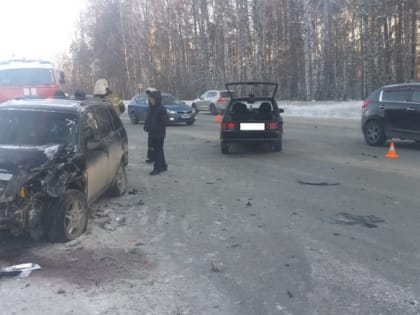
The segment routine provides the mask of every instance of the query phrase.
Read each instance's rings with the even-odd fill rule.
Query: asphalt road
[[[200,304],[200,285],[211,285],[228,308],[226,314],[289,314],[414,314],[420,312],[419,250],[420,246],[419,145],[409,142],[397,142],[396,147],[401,159],[389,160],[384,158],[387,148],[371,148],[364,143],[358,121],[295,119],[285,119],[284,149],[282,153],[263,152],[257,148],[238,147],[235,153],[225,156],[220,153],[218,138],[218,127],[213,117],[203,114],[193,127],[177,126],[168,129],[167,150],[169,172],[157,178],[145,178],[144,182],[151,188],[152,201],[167,206],[165,217],[168,224],[158,230],[162,235],[161,244],[174,260],[192,290],[190,304]],[[221,273],[209,273],[211,262],[224,264]],[[135,126],[128,126],[133,143],[136,135],[142,136]],[[198,309],[204,313],[213,313],[209,310]],[[308,185],[304,183],[317,183],[323,185]]]
[[[34,273],[20,283],[12,279],[0,283],[0,296],[8,296],[1,303],[12,313],[31,314],[31,307],[36,303],[43,314],[55,314],[59,309],[61,314],[281,314],[420,314],[420,173],[419,168],[420,145],[409,142],[396,142],[399,160],[384,159],[387,147],[369,147],[364,143],[358,121],[286,118],[282,153],[265,152],[259,148],[237,147],[232,154],[222,155],[219,148],[218,127],[213,116],[201,113],[194,126],[172,126],[168,128],[165,148],[169,171],[157,176],[148,176],[151,166],[143,163],[146,153],[146,137],[141,125],[133,125],[123,116],[129,134],[130,148],[129,178],[130,194],[117,200],[102,199],[93,209],[94,214],[106,212],[115,224],[122,216],[126,222],[108,231],[100,220],[101,215],[93,215],[88,233],[77,242],[66,245],[24,243],[25,251],[17,250],[23,243],[14,241],[12,256],[0,255],[0,262],[16,263],[18,258],[42,264],[44,273]],[[60,303],[50,303],[53,298]]]

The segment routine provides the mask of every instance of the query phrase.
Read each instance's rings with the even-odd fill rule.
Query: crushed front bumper
[[[27,230],[32,229],[37,227],[41,221],[42,211],[43,207],[41,201],[36,201],[32,199],[18,199],[12,202],[0,202],[0,230]]]

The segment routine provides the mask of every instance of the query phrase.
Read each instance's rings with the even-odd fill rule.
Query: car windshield
[[[38,110],[0,110],[0,145],[26,145],[35,146],[55,144],[76,144],[78,132],[78,120],[76,115],[70,113],[66,113]]]
[[[274,98],[277,88],[277,84],[273,83],[263,82],[236,82],[232,83],[227,83],[226,86],[229,91],[236,91],[233,93],[231,92],[234,98],[247,98],[252,97],[261,98],[265,98],[269,99]]]
[[[49,69],[9,69],[5,70],[0,70],[0,86],[11,86],[34,85],[49,85],[54,84],[53,70]]]
[[[162,105],[167,105],[165,106],[172,105],[180,105],[184,104],[184,103],[175,97],[171,95],[163,95],[162,98]]]

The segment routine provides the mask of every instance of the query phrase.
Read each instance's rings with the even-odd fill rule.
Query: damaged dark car
[[[81,102],[64,100],[15,100],[0,105],[0,229],[9,231],[15,235],[28,233],[36,240],[46,235],[50,241],[64,242],[75,239],[86,230],[88,218],[88,206],[108,191],[116,196],[123,195],[127,189],[126,167],[128,162],[128,153],[127,134],[120,119],[108,103],[94,99]]]

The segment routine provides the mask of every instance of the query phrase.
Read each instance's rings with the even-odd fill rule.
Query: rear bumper
[[[282,139],[282,130],[275,130],[277,131],[255,132],[240,132],[242,133],[226,131],[221,132],[220,140],[225,143],[230,142],[274,142],[278,141]]]

